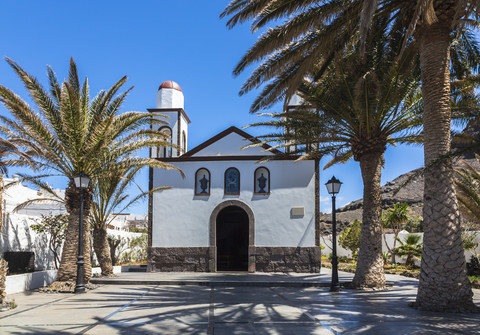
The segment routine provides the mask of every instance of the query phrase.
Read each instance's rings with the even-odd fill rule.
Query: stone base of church
[[[321,247],[255,247],[255,271],[260,272],[287,272],[310,273],[316,273],[320,272],[321,264]]]
[[[152,272],[209,272],[209,247],[151,247],[148,251],[147,271]]]
[[[248,272],[285,272],[316,273],[320,272],[321,262],[321,251],[320,247],[256,247],[249,247],[249,251]],[[215,272],[215,247],[153,247],[148,249],[148,262],[147,271],[152,272]]]

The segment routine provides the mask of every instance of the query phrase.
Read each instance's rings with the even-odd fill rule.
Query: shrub
[[[423,232],[423,221],[424,220],[416,218],[418,219],[409,219],[404,227],[405,231],[406,230],[410,233],[416,233]]]
[[[466,263],[467,273],[468,276],[480,276],[480,257],[478,256],[472,255],[469,262]]]
[[[60,263],[60,249],[65,238],[66,231],[68,224],[68,215],[63,214],[46,216],[42,214],[39,224],[34,224],[30,226],[31,229],[40,234],[44,234],[48,236],[48,244],[49,250],[53,253],[54,265],[57,270]]]
[[[339,237],[339,243],[343,248],[352,251],[352,257],[356,259],[360,244],[361,226],[361,222],[356,218],[350,225],[350,226],[344,229],[342,233]]]
[[[420,258],[422,251],[422,245],[424,245],[420,241],[421,236],[419,235],[410,234],[406,236],[405,241],[402,241],[399,239],[396,240],[401,244],[401,246],[397,247],[395,251],[397,255],[407,258],[405,265],[407,266],[411,266],[415,265],[414,258]]]
[[[389,262],[389,261],[391,258],[391,254],[388,252],[383,252],[382,255],[384,262],[385,263]]]
[[[475,242],[475,238],[477,237],[478,233],[474,231],[466,231],[461,234],[464,248],[464,250],[474,250],[478,247],[478,243]]]

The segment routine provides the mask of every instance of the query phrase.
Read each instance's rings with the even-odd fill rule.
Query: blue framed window
[[[230,168],[226,170],[225,175],[224,193],[226,194],[233,195],[238,195],[240,192],[240,174],[237,168]]]

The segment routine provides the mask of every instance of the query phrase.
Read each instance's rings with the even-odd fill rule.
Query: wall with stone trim
[[[321,265],[321,249],[317,247],[249,247],[249,263],[254,265],[248,271],[265,272],[288,272],[319,273]],[[186,248],[181,247],[173,248],[155,248],[149,248],[149,253],[147,271],[154,272],[214,272],[215,268],[211,261],[214,261],[214,256],[215,248],[194,247]]]

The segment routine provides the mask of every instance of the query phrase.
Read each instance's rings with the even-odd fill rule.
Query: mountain
[[[382,209],[385,210],[392,207],[397,203],[406,202],[409,206],[411,219],[421,219],[423,206],[423,177],[418,169],[401,175],[392,181],[388,182],[383,186],[381,191],[382,203]],[[363,199],[359,199],[348,204],[341,208],[337,209],[337,231],[340,232],[354,220],[357,219],[361,221],[362,217],[363,203]],[[474,120],[469,122],[465,129],[452,141],[452,151],[461,150],[467,148],[472,141],[467,138],[480,138],[480,121]],[[454,169],[460,167],[466,162],[480,170],[480,166],[475,158],[474,152],[470,150],[453,160]],[[322,234],[329,234],[331,231],[331,214],[321,214],[320,222]],[[417,173],[417,177],[411,177]],[[405,182],[410,179],[408,183]]]

